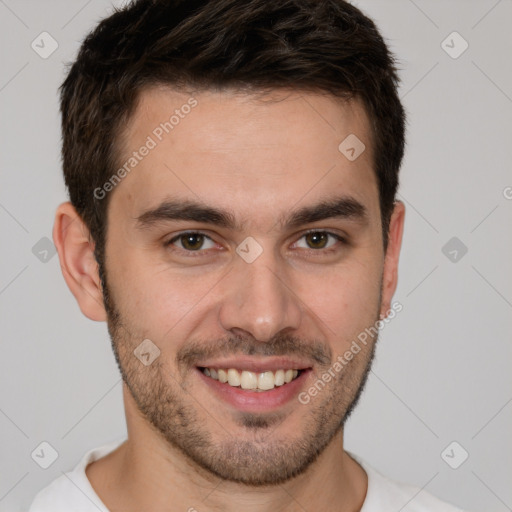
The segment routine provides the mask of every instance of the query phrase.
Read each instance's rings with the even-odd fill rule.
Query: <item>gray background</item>
[[[402,80],[401,95],[409,116],[407,153],[402,170],[400,196],[408,208],[396,301],[403,303],[403,311],[382,331],[375,364],[362,400],[346,427],[346,446],[389,477],[412,483],[471,511],[512,511],[512,388],[511,384],[512,276],[512,187],[511,159],[512,73],[512,0],[451,1],[399,0],[355,2],[376,21],[400,62]],[[0,42],[2,50],[0,73],[1,165],[0,220],[2,237],[0,275],[1,346],[0,393],[0,511],[26,510],[35,493],[63,472],[72,468],[87,450],[126,434],[120,382],[105,324],[91,322],[81,314],[62,277],[57,257],[41,238],[50,238],[55,207],[66,198],[60,167],[60,136],[57,90],[83,36],[112,9],[110,1],[32,1],[0,0]],[[58,450],[58,459],[46,470],[35,463],[30,454],[44,440]],[[46,30],[59,43],[56,51],[44,60],[30,46]],[[453,440],[458,443],[445,459],[457,465],[465,449],[470,457],[457,469],[452,469],[440,455]],[[453,236],[457,244],[441,250]],[[464,43],[454,30],[470,45],[460,56]],[[462,256],[461,242],[469,251]]]

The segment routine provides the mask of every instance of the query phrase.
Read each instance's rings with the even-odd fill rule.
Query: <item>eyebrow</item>
[[[210,224],[236,231],[242,231],[245,224],[238,222],[232,212],[189,200],[177,200],[167,199],[155,208],[147,210],[136,218],[137,227],[141,229],[149,228],[163,222],[176,221],[192,221]],[[350,196],[345,196],[336,198],[324,200],[314,205],[304,207],[294,210],[288,214],[282,214],[275,224],[281,228],[294,229],[303,225],[329,219],[346,219],[364,223],[368,221],[368,210],[362,203]]]

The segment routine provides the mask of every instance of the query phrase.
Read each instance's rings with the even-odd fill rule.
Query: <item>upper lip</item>
[[[309,362],[303,360],[284,357],[278,357],[274,358],[266,357],[261,358],[247,357],[239,357],[237,358],[230,358],[205,361],[196,366],[201,367],[227,369],[233,368],[241,371],[246,370],[258,373],[269,371],[275,371],[281,369],[294,369],[301,370],[313,367]]]

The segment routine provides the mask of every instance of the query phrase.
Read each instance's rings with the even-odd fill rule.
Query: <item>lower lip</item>
[[[199,376],[214,394],[240,411],[253,412],[267,412],[282,406],[296,398],[302,388],[303,388],[311,370],[307,369],[303,370],[300,375],[289,383],[279,386],[267,391],[260,392],[244,390],[219,381],[207,376],[198,368],[195,368]]]

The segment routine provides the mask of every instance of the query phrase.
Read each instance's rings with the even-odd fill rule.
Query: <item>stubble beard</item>
[[[134,356],[133,351],[144,337],[136,336],[115,304],[105,280],[103,290],[109,332],[115,357],[122,376],[139,410],[157,435],[162,436],[172,448],[179,450],[191,465],[200,471],[224,480],[256,487],[278,485],[306,472],[343,427],[357,404],[365,386],[374,357],[377,336],[369,343],[345,366],[340,374],[328,384],[306,406],[297,402],[297,407],[304,411],[300,432],[293,436],[279,434],[279,427],[287,418],[282,412],[252,414],[240,412],[233,415],[228,412],[209,414],[200,404],[181,377],[181,371],[170,372],[165,366],[167,362],[158,357],[150,366],[145,366]],[[281,340],[282,345],[293,346],[293,339]],[[297,432],[297,424],[287,430]],[[258,349],[253,345],[253,349],[246,352],[254,353]],[[321,378],[322,370],[316,376]]]

